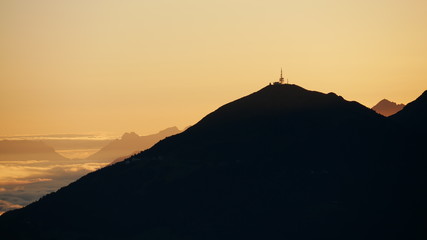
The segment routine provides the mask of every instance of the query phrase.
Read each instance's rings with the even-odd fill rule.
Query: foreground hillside
[[[399,123],[406,128],[419,133],[427,134],[427,91],[424,91],[421,96],[414,101],[410,103],[401,111],[397,113],[391,117],[394,121]],[[425,141],[426,139],[425,135],[423,135],[422,140]]]
[[[145,151],[131,158],[87,175],[66,187],[22,209],[9,212],[0,217],[0,231],[9,239],[380,239],[426,239],[427,214],[426,207],[426,156],[418,136],[402,127],[404,119],[397,123],[380,115],[356,102],[349,102],[333,93],[325,94],[286,84],[268,86],[255,93],[225,105],[207,116],[183,133],[167,138]]]

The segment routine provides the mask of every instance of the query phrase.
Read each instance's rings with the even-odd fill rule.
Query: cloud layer
[[[6,211],[22,207],[34,201],[47,194],[67,185],[84,175],[103,167],[109,163],[89,162],[81,160],[82,161],[9,161],[0,163],[0,215]]]
[[[23,207],[23,206],[16,204],[11,203],[7,201],[1,200],[0,201],[0,215],[1,215],[5,212],[11,210]]]

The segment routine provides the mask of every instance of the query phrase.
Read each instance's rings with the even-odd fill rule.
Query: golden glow
[[[203,116],[223,104],[254,91],[277,79],[281,66],[291,82],[312,90],[327,92],[333,91],[349,100],[356,100],[370,107],[383,98],[399,103],[406,103],[413,100],[427,88],[427,14],[427,1],[417,0],[347,0],[301,0],[297,1],[269,0],[229,0],[205,1],[190,0],[176,1],[168,0],[148,1],[79,0],[67,1],[49,0],[27,1],[22,0],[8,1],[0,1],[0,135],[57,133],[110,132],[120,134],[126,131],[149,133],[172,126],[183,128],[196,122]]]

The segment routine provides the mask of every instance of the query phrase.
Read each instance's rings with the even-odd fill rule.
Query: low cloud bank
[[[0,215],[1,215],[5,212],[10,210],[17,209],[23,207],[23,206],[16,204],[11,203],[7,201],[1,200],[0,201]]]
[[[16,161],[17,162],[10,161],[6,163],[0,163],[0,215],[7,211],[25,206],[34,201],[47,194],[55,191],[67,185],[88,173],[94,171],[107,165],[109,163],[97,163],[85,161],[28,161],[24,162]]]

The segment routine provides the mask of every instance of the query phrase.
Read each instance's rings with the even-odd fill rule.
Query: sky
[[[418,97],[427,87],[427,0],[300,0],[296,1],[276,0],[219,0],[211,1],[189,0],[72,0],[0,0],[0,136],[16,135],[110,133],[118,136],[125,132],[134,131],[140,134],[149,134],[173,126],[184,128],[195,123],[208,113],[226,103],[256,91],[279,78],[281,66],[290,82],[308,89],[327,93],[334,92],[349,100],[354,100],[371,107],[384,98],[399,103],[408,103]]]

